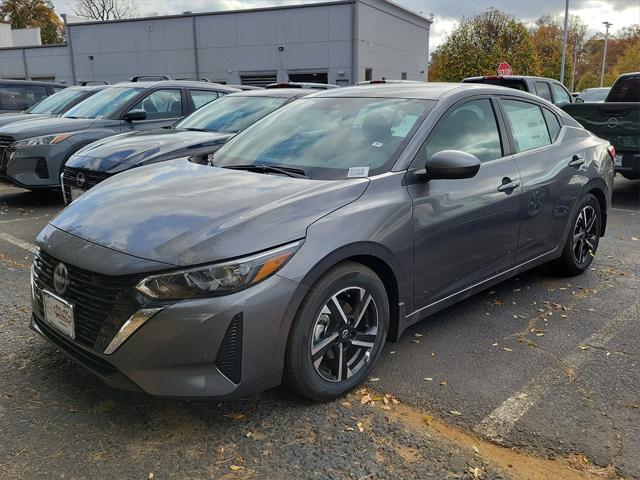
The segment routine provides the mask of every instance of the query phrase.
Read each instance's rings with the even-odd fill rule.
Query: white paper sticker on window
[[[379,148],[383,146],[383,143],[379,142],[376,141],[371,144],[373,147]]]
[[[350,167],[348,173],[348,178],[352,178],[367,177],[369,172],[369,167]]]

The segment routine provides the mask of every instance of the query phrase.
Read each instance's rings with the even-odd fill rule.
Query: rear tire
[[[560,258],[553,262],[554,269],[560,274],[567,276],[575,276],[581,274],[588,269],[594,257],[598,247],[602,223],[602,215],[599,202],[593,194],[587,194],[581,201],[577,210],[572,219],[571,228]]]
[[[381,354],[387,335],[389,320],[389,301],[384,285],[378,276],[366,266],[353,262],[345,262],[326,272],[310,290],[300,306],[290,332],[286,350],[284,384],[300,395],[316,401],[328,401],[340,396],[357,386],[369,373],[374,363]]]

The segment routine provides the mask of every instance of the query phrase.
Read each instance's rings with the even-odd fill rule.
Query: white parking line
[[[35,253],[37,248],[34,244],[22,240],[7,233],[0,232],[0,239],[26,250],[32,253]]]
[[[635,214],[640,214],[640,210],[625,209],[623,208],[611,207],[610,210],[623,212]]]
[[[5,220],[0,220],[0,224],[12,223],[15,222],[33,220],[39,220],[42,218],[40,217],[20,217],[22,218],[17,218]]]
[[[524,416],[531,407],[551,390],[561,383],[567,381],[564,373],[558,371],[557,365],[548,368],[539,375],[535,377],[518,393],[505,401],[474,427],[474,431],[494,441],[499,442],[504,441],[516,423]],[[628,322],[637,321],[640,315],[640,304],[635,304],[623,311],[613,322],[606,324],[586,339],[581,345],[604,347],[617,334],[621,331]],[[575,369],[579,367],[589,358],[587,351],[577,350],[564,357],[561,361],[562,366]]]

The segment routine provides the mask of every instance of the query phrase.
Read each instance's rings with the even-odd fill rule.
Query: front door
[[[520,175],[513,160],[503,155],[504,141],[496,118],[495,105],[489,98],[477,98],[452,107],[443,117],[416,156],[411,168],[423,168],[429,156],[443,150],[460,150],[475,155],[483,163],[475,177],[468,179],[440,179],[414,183],[407,187],[413,200],[415,307],[422,308],[513,267],[518,240],[521,206]]]

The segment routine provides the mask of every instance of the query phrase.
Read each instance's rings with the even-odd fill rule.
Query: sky
[[[462,16],[472,16],[492,6],[512,14],[522,20],[532,23],[543,14],[558,16],[564,16],[565,0],[393,0],[398,4],[427,16],[432,13],[434,17],[430,38],[430,51],[434,50],[454,27]],[[570,14],[579,16],[588,28],[588,35],[604,31],[602,21],[608,21],[614,24],[610,31],[615,34],[620,28],[640,23],[640,0],[569,0]],[[289,4],[316,3],[322,0],[133,0],[141,16],[152,14],[175,14],[187,11],[200,12]],[[53,0],[57,12],[73,14],[72,7],[74,0]]]

